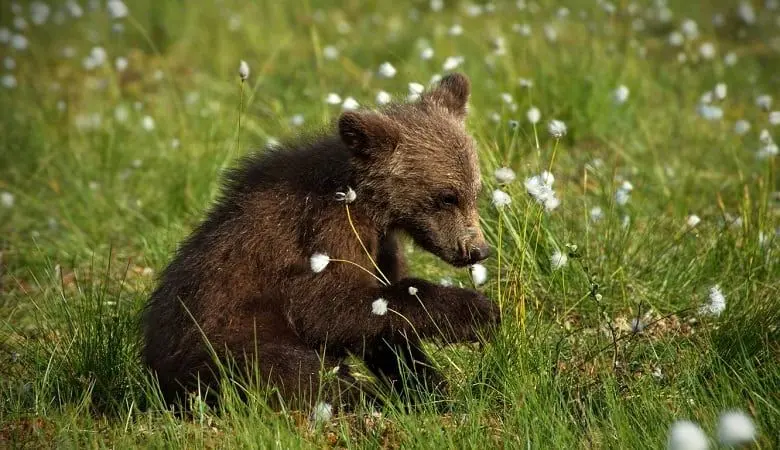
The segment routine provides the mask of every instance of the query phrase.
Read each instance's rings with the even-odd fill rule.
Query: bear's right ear
[[[437,88],[424,95],[423,98],[424,102],[428,102],[440,105],[448,110],[458,119],[464,120],[467,114],[468,100],[469,100],[471,88],[469,79],[463,73],[452,73],[443,77]]]
[[[348,111],[342,114],[338,122],[339,133],[342,140],[353,152],[363,156],[369,156],[380,151],[392,151],[398,144],[400,137],[400,133],[396,125],[384,115],[373,112]]]

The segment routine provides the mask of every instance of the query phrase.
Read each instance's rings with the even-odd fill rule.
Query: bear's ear
[[[392,151],[397,145],[400,139],[400,133],[396,125],[387,117],[379,113],[371,112],[348,111],[342,114],[338,122],[339,133],[342,140],[353,152],[366,157],[381,151]]]
[[[424,101],[437,104],[446,108],[454,115],[461,120],[465,119],[467,112],[467,105],[470,94],[470,81],[464,74],[458,73],[453,73],[444,77],[440,82],[438,87],[424,96]]]

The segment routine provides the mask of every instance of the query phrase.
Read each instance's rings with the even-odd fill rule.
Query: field
[[[753,448],[780,448],[780,186],[776,140],[780,143],[780,6],[778,2],[548,1],[493,2],[312,0],[242,2],[233,0],[2,2],[0,15],[0,279],[0,448],[161,448],[664,448],[671,425],[682,418],[698,423],[717,449],[719,415],[737,409],[755,424]],[[175,248],[202,217],[218,193],[221,173],[246,152],[264,150],[287,136],[325,128],[346,107],[374,107],[388,94],[400,102],[439,75],[458,70],[470,76],[472,89],[468,127],[478,143],[485,190],[481,202],[482,226],[495,253],[485,263],[488,279],[480,288],[502,307],[502,330],[482,345],[428,349],[453,385],[447,409],[424,403],[411,411],[396,403],[380,411],[339,415],[323,423],[310,423],[307,412],[269,410],[261,391],[242,401],[227,397],[218,411],[192,399],[193,413],[183,418],[163,408],[139,361],[138,314]],[[413,274],[437,281],[471,285],[469,270],[450,267],[408,244]],[[559,204],[537,201],[539,184],[551,183]],[[556,139],[548,130],[550,120],[562,120],[567,132]],[[250,66],[247,80],[238,77],[241,59]]]

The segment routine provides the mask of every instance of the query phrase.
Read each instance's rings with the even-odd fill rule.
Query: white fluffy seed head
[[[667,446],[667,450],[707,450],[709,446],[708,440],[702,429],[696,424],[687,420],[679,420],[671,425],[668,435]]]
[[[388,310],[388,303],[384,298],[379,298],[372,302],[372,313],[375,315],[379,315],[381,316],[386,314]]]
[[[349,186],[345,192],[336,192],[336,201],[342,201],[349,204],[355,201],[356,197],[356,192]]]
[[[241,60],[239,66],[239,73],[240,79],[245,82],[248,78],[250,73],[250,69],[248,64],[245,60]]]
[[[624,85],[620,85],[614,90],[612,95],[613,99],[616,104],[623,104],[627,101],[629,97],[630,91],[628,87]]]
[[[358,109],[359,107],[359,103],[352,97],[348,97],[346,98],[345,98],[342,104],[342,109],[346,111]]]
[[[413,286],[409,286],[408,289],[408,293],[413,296],[417,295],[418,291],[418,289],[417,288]]]
[[[698,225],[701,221],[700,217],[698,215],[692,214],[687,217],[686,222],[688,226],[688,227],[692,228]]]
[[[516,176],[514,171],[510,168],[506,167],[502,167],[495,170],[494,175],[496,179],[499,184],[505,184],[510,183],[515,180]]]
[[[718,316],[726,309],[726,299],[718,284],[714,286],[710,287],[708,298],[709,302],[701,307],[700,313],[711,315]]]
[[[396,75],[397,71],[395,67],[389,62],[385,62],[380,65],[378,72],[380,76],[387,79],[392,78]]]
[[[548,124],[548,131],[550,135],[554,138],[558,139],[564,136],[567,132],[567,128],[564,122],[556,119],[552,119]]]
[[[375,100],[378,105],[385,105],[391,102],[391,95],[388,93],[384,91],[379,91],[376,96]]]
[[[473,282],[475,286],[479,286],[485,283],[487,279],[487,270],[485,266],[481,264],[474,264],[469,267],[469,271]]]
[[[314,408],[311,415],[311,420],[316,423],[329,421],[333,416],[333,408],[331,404],[326,402],[319,402]]]
[[[568,261],[568,256],[564,253],[559,250],[557,250],[551,255],[550,260],[552,270],[557,270],[561,269],[567,265]]]
[[[502,208],[511,204],[511,197],[505,192],[499,189],[493,190],[492,199],[493,204],[497,208]]]
[[[531,107],[527,112],[527,118],[530,123],[535,124],[539,122],[541,118],[541,113],[539,109],[535,107]]]
[[[323,253],[318,252],[310,257],[310,267],[314,273],[320,273],[326,268],[330,261],[330,257]]]
[[[751,442],[756,439],[756,429],[750,417],[741,411],[725,411],[720,417],[718,427],[718,438],[721,444],[725,446],[737,446]]]
[[[338,105],[342,103],[342,99],[340,95],[336,93],[332,92],[327,95],[325,100],[327,104],[334,105]]]

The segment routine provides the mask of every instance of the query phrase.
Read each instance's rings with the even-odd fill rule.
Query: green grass
[[[0,191],[13,195],[13,205],[0,207],[0,447],[268,447],[663,448],[670,423],[683,418],[695,420],[715,442],[718,415],[726,409],[741,409],[752,417],[759,433],[754,448],[780,447],[780,203],[777,159],[756,159],[760,129],[768,128],[780,142],[780,131],[754,103],[758,94],[778,94],[780,11],[758,10],[758,24],[742,26],[730,2],[672,4],[672,23],[648,19],[638,32],[622,1],[617,15],[609,15],[590,1],[567,1],[569,18],[557,18],[560,2],[541,0],[535,13],[498,1],[497,11],[470,18],[460,4],[432,13],[427,2],[274,2],[202,1],[193,6],[184,2],[131,0],[123,32],[115,32],[105,11],[85,11],[85,17],[37,26],[28,19],[29,49],[19,52],[0,45],[0,55],[14,58],[17,87],[0,89]],[[482,289],[503,306],[503,330],[484,346],[430,349],[453,384],[451,411],[445,414],[426,404],[411,413],[393,405],[379,415],[344,415],[320,427],[310,428],[304,412],[278,413],[267,407],[263,392],[253,390],[245,402],[228,397],[218,412],[197,403],[192,417],[180,418],[163,409],[138,360],[137,314],[178,242],[197,224],[218,191],[220,173],[244,153],[296,132],[289,118],[302,113],[307,130],[322,128],[341,111],[322,100],[332,91],[371,107],[380,88],[404,98],[410,81],[427,84],[448,56],[461,56],[474,87],[468,126],[478,141],[486,188],[482,206],[483,227],[497,254],[486,263],[491,278]],[[522,180],[551,167],[561,207],[547,214],[526,193]],[[415,249],[410,254],[414,274],[469,284],[468,276]],[[729,85],[721,120],[708,121],[696,114],[699,97],[720,81]],[[501,211],[490,204],[495,168],[510,166],[519,178],[503,188],[513,200]],[[686,17],[698,21],[700,38],[673,49],[666,38]],[[713,285],[721,287],[728,305],[718,318],[698,313]],[[107,50],[108,64],[90,72],[81,63],[96,44]],[[570,131],[559,143],[547,136],[545,123],[552,118],[564,120]],[[552,271],[549,257],[556,249],[570,252],[568,266]],[[710,62],[697,57],[700,42],[715,42],[718,56]],[[634,185],[628,204],[616,204],[615,193],[625,179]],[[616,106],[610,94],[621,83],[630,88],[629,101]],[[399,70],[394,79],[378,79],[376,69],[387,60]],[[535,130],[524,117],[531,104],[541,109],[542,120]],[[251,65],[250,79],[241,87],[237,72],[241,58]],[[504,36],[507,54],[493,55],[490,38]],[[0,26],[12,27],[13,15],[5,2],[0,8]],[[750,120],[751,130],[741,137],[732,130],[737,119]],[[726,13],[727,25],[715,29],[710,21],[714,12]],[[126,72],[115,71],[112,61],[121,55],[130,61]],[[530,38],[511,31],[514,23],[530,24]],[[558,40],[550,43],[543,30],[548,23],[558,29]],[[429,44],[436,54],[431,61],[420,60],[419,51]],[[724,55],[733,50],[740,58],[735,66],[724,65]],[[463,35],[452,37],[446,31],[455,23],[463,25]],[[647,326],[633,334],[630,323],[638,316]],[[325,58],[328,44],[341,50],[336,60]],[[703,219],[694,229],[685,225],[689,213]],[[516,111],[501,100],[504,92],[513,95]],[[60,56],[67,45],[76,51],[72,60]],[[153,131],[141,127],[146,115],[154,119]],[[519,77],[533,79],[533,88],[520,87]],[[592,207],[602,208],[602,220],[591,219]],[[655,10],[642,1],[641,13]],[[351,24],[342,35],[339,23]]]

